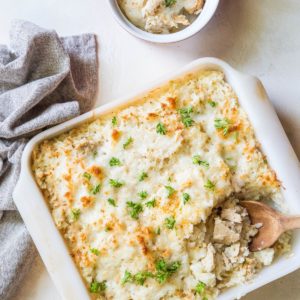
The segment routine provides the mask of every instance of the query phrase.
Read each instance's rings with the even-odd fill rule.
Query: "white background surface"
[[[105,0],[0,0],[0,43],[8,43],[10,22],[16,17],[32,21],[43,27],[54,28],[61,35],[71,35],[86,32],[93,32],[98,35],[100,72],[98,105],[115,99],[125,93],[137,91],[149,82],[197,58],[205,56],[215,56],[225,60],[239,70],[258,76],[264,84],[296,152],[300,158],[300,0],[222,0],[214,18],[199,34],[185,41],[168,45],[155,45],[136,39],[121,29],[113,19]],[[14,300],[59,300],[60,298],[39,257],[37,257],[33,269],[28,275]],[[246,296],[243,300],[300,300],[300,270]]]

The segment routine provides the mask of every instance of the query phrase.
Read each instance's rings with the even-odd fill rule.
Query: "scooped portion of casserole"
[[[116,111],[103,115],[68,132],[40,143],[33,152],[32,167],[37,182],[48,203],[56,225],[61,232],[93,298],[98,299],[215,299],[224,289],[250,280],[261,268],[272,263],[273,258],[290,250],[290,234],[284,234],[272,248],[253,253],[249,251],[248,244],[256,233],[258,225],[251,225],[246,210],[239,205],[241,199],[282,201],[279,182],[261,150],[245,112],[239,105],[237,97],[221,71],[203,70],[175,80]]]
[[[204,0],[117,0],[118,4],[130,22],[140,28],[152,33],[162,34],[166,34],[174,32],[184,28],[192,23],[201,12],[204,5]]]

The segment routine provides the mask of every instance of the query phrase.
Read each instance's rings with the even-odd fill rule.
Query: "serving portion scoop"
[[[251,243],[249,247],[250,251],[258,251],[272,246],[277,240],[282,233],[289,230],[300,228],[300,216],[286,216],[278,212],[264,203],[257,201],[241,201],[240,205],[246,208],[248,212],[252,224],[261,224],[262,226],[258,229],[258,233],[253,238]]]

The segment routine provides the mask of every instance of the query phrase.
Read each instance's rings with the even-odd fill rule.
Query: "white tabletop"
[[[214,19],[197,35],[185,41],[169,45],[160,45],[152,44],[136,39],[123,30],[113,19],[105,0],[4,0],[0,0],[0,43],[8,43],[8,35],[11,19],[18,18],[29,20],[41,26],[54,29],[61,35],[71,35],[87,32],[93,32],[98,34],[100,70],[99,100],[98,105],[112,100],[127,93],[140,90],[143,85],[197,58],[205,56],[215,56],[225,60],[240,70],[258,76],[263,82],[297,154],[300,158],[300,0],[222,0]],[[33,268],[20,287],[16,300],[55,300],[60,298],[39,257],[37,257]],[[300,300],[300,270],[246,296],[244,300],[262,300],[266,299],[279,300],[285,299],[292,300]]]

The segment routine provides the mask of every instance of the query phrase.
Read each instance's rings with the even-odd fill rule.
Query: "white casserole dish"
[[[295,214],[300,214],[300,203],[299,199],[300,189],[300,168],[298,160],[289,142],[274,110],[261,83],[257,78],[239,73],[223,61],[213,58],[201,58],[189,64],[177,72],[163,78],[145,89],[143,93],[129,96],[97,108],[92,111],[43,132],[34,137],[27,145],[22,156],[21,174],[13,196],[17,207],[57,288],[64,299],[81,300],[90,299],[88,292],[72,259],[69,254],[63,239],[55,225],[46,202],[35,181],[31,169],[31,156],[33,148],[41,141],[59,134],[79,125],[81,123],[96,118],[113,110],[127,105],[151,90],[168,82],[169,80],[200,69],[217,69],[224,72],[226,80],[234,89],[241,105],[248,115],[249,119],[253,126],[258,140],[261,144],[271,166],[275,171],[283,187],[283,194],[289,210]],[[294,234],[293,241],[293,254],[288,257],[281,257],[270,266],[265,268],[255,277],[253,281],[230,289],[220,295],[218,299],[223,300],[238,298],[259,287],[283,276],[295,270],[300,267],[300,232]]]

